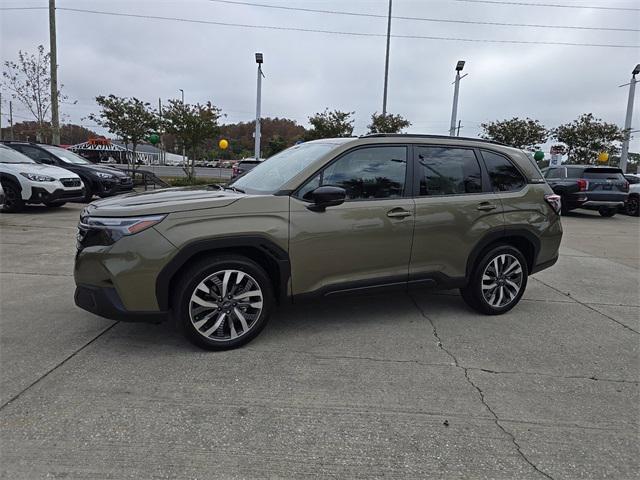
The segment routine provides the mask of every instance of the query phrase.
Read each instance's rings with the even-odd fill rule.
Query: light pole
[[[256,109],[255,136],[255,158],[258,162],[260,158],[260,140],[261,132],[260,134],[261,120],[261,80],[263,76],[261,68],[263,61],[263,53],[255,53],[255,59],[258,66],[257,71],[257,92]]]
[[[185,166],[185,147],[184,142],[183,140],[182,151],[182,163],[183,169]],[[181,101],[183,109],[184,109],[184,91],[183,89],[179,89],[180,92],[181,90]]]
[[[620,167],[624,173],[626,173],[629,145],[631,134],[631,127],[634,102],[635,88],[635,84],[638,83],[636,76],[640,71],[640,64],[637,64],[632,73],[632,77],[629,86],[629,92],[625,123],[625,139],[622,145],[622,148],[620,160]]]
[[[389,62],[390,42],[391,24],[392,4],[392,0],[389,0],[388,21],[387,28],[386,49],[385,68],[384,85],[383,94],[383,98],[382,117],[386,116],[387,110],[387,102],[388,80]]]
[[[450,136],[455,136],[456,132],[457,111],[460,79],[467,75],[461,77],[460,73],[463,69],[466,61],[459,60],[456,65],[456,75],[454,83],[455,84],[454,91],[453,103],[451,119],[450,128],[449,132]]]

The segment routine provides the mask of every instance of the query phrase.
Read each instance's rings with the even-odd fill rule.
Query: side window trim
[[[517,190],[501,191],[494,191],[489,178],[489,186],[490,190],[497,194],[512,193],[516,193],[522,191],[528,185],[531,183],[527,177],[515,163],[507,156],[501,153],[497,152],[493,150],[482,148],[484,149],[479,149],[482,158],[482,162],[487,170],[487,176],[489,176],[484,157],[482,154],[484,151],[501,157],[514,167],[521,177],[523,181],[523,186]]]
[[[488,193],[492,193],[490,182],[483,162],[480,158],[479,149],[472,147],[458,145],[448,144],[420,143],[413,143],[411,146],[411,165],[413,177],[412,186],[412,197],[423,199],[449,197],[457,197],[471,195],[479,195]],[[417,147],[432,147],[449,148],[469,150],[473,152],[481,172],[481,192],[432,195],[419,195],[420,189],[420,178],[418,165],[419,161],[417,151]]]
[[[403,195],[396,198],[410,198],[410,184],[413,172],[412,168],[410,169],[411,158],[410,155],[412,151],[409,144],[405,143],[381,143],[377,144],[367,144],[359,145],[349,149],[335,157],[318,169],[301,183],[293,192],[291,196],[301,201],[310,203],[310,201],[299,196],[300,190],[318,175],[320,175],[320,186],[324,178],[324,171],[345,156],[358,150],[369,148],[392,147],[404,147],[406,151],[406,163]],[[372,198],[370,199],[346,199],[345,203],[368,201],[373,201],[388,200],[391,198]]]

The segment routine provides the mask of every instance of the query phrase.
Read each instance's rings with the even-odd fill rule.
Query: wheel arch
[[[171,293],[173,289],[173,283],[188,266],[204,258],[224,253],[230,253],[242,255],[252,260],[264,268],[272,281],[277,300],[288,296],[288,283],[290,275],[290,263],[288,253],[272,240],[264,236],[253,235],[251,236],[236,236],[202,240],[192,242],[184,246],[169,262],[160,272],[156,281],[156,295],[158,304],[161,310],[169,310],[171,306]]]
[[[536,264],[537,257],[540,250],[540,241],[533,233],[528,230],[520,228],[510,228],[508,227],[503,230],[489,233],[477,244],[468,258],[466,268],[466,278],[469,279],[473,272],[476,263],[482,256],[485,252],[494,247],[501,244],[511,245],[521,251],[527,262],[528,272],[531,272]]]

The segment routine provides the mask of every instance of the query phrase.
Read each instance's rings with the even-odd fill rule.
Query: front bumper
[[[32,187],[30,198],[25,202],[30,203],[42,203],[65,202],[70,202],[83,199],[84,193],[84,188],[70,189],[57,189],[51,192],[50,192],[43,188],[37,187]]]
[[[76,286],[74,297],[75,304],[79,307],[96,315],[113,320],[131,322],[159,323],[165,320],[168,316],[168,312],[156,311],[130,311],[125,308],[117,292],[114,288],[85,285],[80,284]]]
[[[134,186],[132,179],[129,178],[125,179],[105,180],[103,179],[100,180],[100,186],[101,190],[97,192],[99,196],[104,197],[115,195],[119,193],[131,191]]]

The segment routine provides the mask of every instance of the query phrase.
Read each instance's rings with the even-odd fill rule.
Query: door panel
[[[474,150],[469,148],[443,146],[415,145],[414,150],[415,191],[419,195],[415,198],[416,206],[415,229],[410,266],[410,280],[418,280],[438,273],[453,279],[465,278],[467,261],[473,249],[489,231],[501,231],[504,227],[503,208],[499,198],[490,188],[488,178],[483,173],[482,167]]]
[[[399,198],[379,200],[349,201],[341,205],[327,208],[325,212],[313,212],[306,208],[310,204],[291,196],[290,205],[290,253],[292,273],[292,288],[295,295],[352,282],[376,283],[392,277],[396,281],[406,281],[407,277],[413,229],[415,208],[414,201],[408,198]]]

